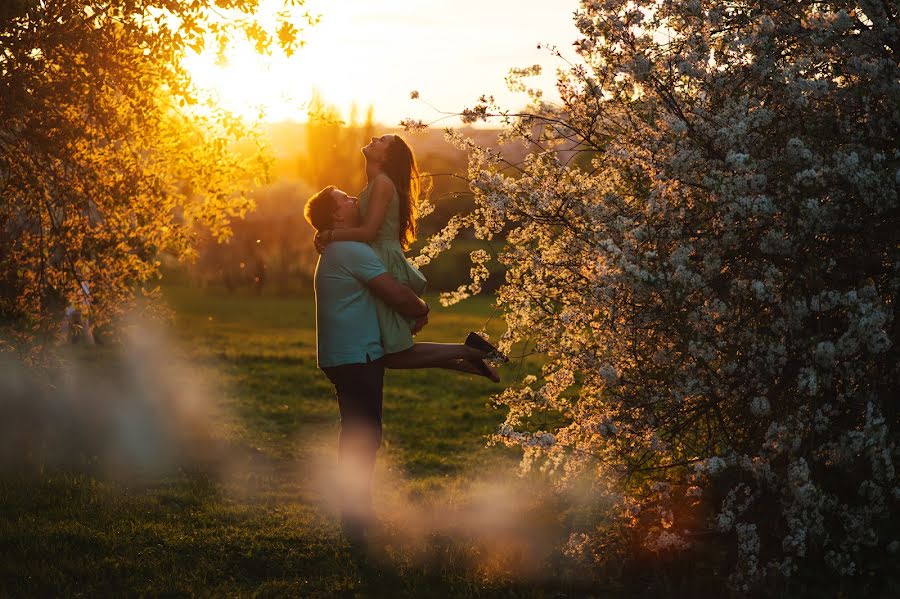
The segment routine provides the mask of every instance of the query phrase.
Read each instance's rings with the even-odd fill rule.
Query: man
[[[371,482],[376,453],[381,441],[384,364],[379,328],[373,294],[402,315],[415,319],[414,333],[427,324],[428,306],[422,299],[388,273],[372,248],[360,242],[340,241],[327,244],[320,257],[315,272],[317,349],[318,364],[335,387],[341,418],[339,455],[342,502],[341,511],[342,528],[351,538],[357,540],[371,520]],[[359,227],[360,217],[357,200],[330,185],[310,198],[305,207],[305,217],[318,231]]]

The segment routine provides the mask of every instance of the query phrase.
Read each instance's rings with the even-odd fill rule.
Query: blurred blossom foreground
[[[133,323],[126,327],[123,343],[110,360],[104,355],[96,364],[79,359],[62,361],[42,369],[39,374],[8,356],[0,356],[0,411],[0,464],[4,469],[89,466],[106,475],[126,478],[133,475],[161,473],[187,460],[205,460],[212,457],[209,430],[214,411],[208,395],[185,365],[173,358],[171,347],[157,328]]]

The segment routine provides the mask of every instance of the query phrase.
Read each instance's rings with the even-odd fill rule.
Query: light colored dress
[[[422,296],[427,282],[423,274],[407,260],[399,240],[400,229],[399,200],[399,193],[394,189],[393,196],[388,204],[383,221],[376,233],[376,237],[370,244],[389,272],[401,283],[411,288],[416,294]],[[403,317],[380,300],[376,299],[376,307],[384,351],[388,353],[395,353],[407,349],[413,345],[411,330],[412,320]],[[376,176],[358,196],[360,212],[364,220],[368,209],[371,190]],[[388,177],[382,173],[377,177]]]

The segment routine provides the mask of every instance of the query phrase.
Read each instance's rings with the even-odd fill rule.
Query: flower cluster
[[[512,168],[497,152],[457,139],[470,153],[469,176],[476,203],[474,213],[458,217],[425,248],[424,261],[448,246],[462,227],[473,227],[478,238],[506,235],[499,259],[507,275],[496,296],[509,326],[500,346],[526,342],[547,355],[542,375],[503,392],[497,399],[510,408],[496,439],[524,448],[523,467],[539,464],[569,477],[591,471],[598,483],[615,481],[621,497],[613,510],[650,552],[686,551],[697,532],[733,546],[732,582],[739,590],[825,562],[839,577],[857,574],[865,554],[894,544],[900,494],[897,410],[888,404],[900,381],[896,312],[900,235],[897,225],[900,116],[900,61],[896,55],[896,15],[874,4],[828,12],[822,3],[800,0],[770,12],[753,2],[731,3],[585,0],[575,19],[583,37],[576,45],[583,62],[560,76],[561,107],[535,103],[534,110],[508,126],[508,137],[520,137],[537,150]],[[533,412],[548,411],[564,423],[550,432],[528,429]],[[570,549],[585,554],[597,531],[575,534]],[[477,274],[472,286],[453,295],[456,300],[477,289]],[[469,120],[486,117],[484,111],[469,112]]]

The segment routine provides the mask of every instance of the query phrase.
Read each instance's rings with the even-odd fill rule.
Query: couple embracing
[[[425,288],[426,278],[408,262],[403,252],[415,238],[420,175],[412,151],[402,138],[391,134],[373,138],[362,150],[365,157],[368,184],[357,199],[330,185],[308,199],[304,216],[317,231],[316,244],[321,253],[315,275],[317,348],[318,364],[335,387],[341,418],[339,451],[342,528],[349,537],[358,540],[372,520],[371,481],[376,453],[381,442],[384,369],[442,368],[484,376],[496,382],[500,379],[487,360],[506,360],[500,352],[476,334],[470,333],[463,344],[415,342],[412,337],[428,323],[428,306],[420,296]]]

